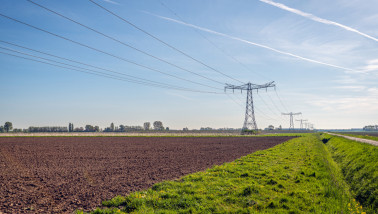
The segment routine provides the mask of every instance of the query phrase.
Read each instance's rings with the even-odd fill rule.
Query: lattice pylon
[[[258,129],[256,122],[254,113],[253,98],[253,91],[249,82],[247,92],[246,107],[245,118],[242,130],[258,130]]]
[[[270,87],[275,87],[274,81],[261,85],[254,84],[249,82],[249,83],[238,86],[227,84],[226,83],[225,90],[226,93],[226,89],[239,90],[244,91],[242,90],[247,91],[246,107],[244,124],[243,125],[242,132],[253,130],[256,131],[258,130],[256,122],[254,113],[253,94],[253,90],[266,89]]]

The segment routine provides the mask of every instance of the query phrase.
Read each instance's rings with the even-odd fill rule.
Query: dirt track
[[[112,198],[117,195],[124,195],[130,192],[151,187],[154,183],[175,178],[233,160],[261,149],[266,149],[288,140],[293,137],[258,137],[254,138],[240,137],[113,137],[19,137],[7,138],[0,138],[0,212],[7,213],[71,213],[76,209],[81,208],[88,211],[100,205],[101,201]]]
[[[328,134],[337,136],[346,138],[352,140],[364,143],[372,144],[373,145],[378,146],[378,141],[372,140],[361,138],[354,137],[343,135],[331,133],[328,133]]]

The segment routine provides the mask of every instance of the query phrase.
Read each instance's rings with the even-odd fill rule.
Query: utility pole
[[[246,134],[250,131],[256,131],[258,130],[256,122],[254,113],[253,98],[253,90],[255,90],[258,92],[259,89],[266,89],[270,87],[275,87],[274,81],[261,85],[254,84],[249,82],[249,83],[242,85],[238,86],[227,84],[226,83],[225,90],[226,93],[226,89],[232,89],[234,93],[234,90],[238,90],[242,91],[245,90],[247,91],[246,108],[245,114],[245,118],[242,130],[242,134]]]
[[[290,115],[290,128],[288,129],[294,129],[294,127],[293,116],[297,115],[301,115],[301,112],[297,113],[289,112],[291,113],[282,113],[282,115]]]
[[[305,127],[305,129],[310,129],[308,128],[310,123],[304,123]]]
[[[303,129],[303,122],[309,121],[306,119],[307,120],[301,119],[300,120],[296,120],[296,121],[300,121],[300,129]]]

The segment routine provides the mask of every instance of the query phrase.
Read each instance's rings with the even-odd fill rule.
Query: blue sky
[[[141,125],[147,121],[151,122],[159,120],[172,129],[209,127],[220,128],[226,127],[241,128],[244,118],[246,92],[224,93],[224,83],[239,85],[248,81],[259,85],[274,80],[278,88],[254,93],[255,112],[258,128],[264,128],[269,125],[289,127],[289,117],[282,116],[280,112],[303,112],[295,119],[307,119],[317,128],[358,128],[378,122],[378,2],[373,0],[360,1],[290,0],[280,1],[260,0],[246,0],[234,1],[218,0],[206,1],[200,0],[184,1],[170,0],[148,1],[94,0],[94,1],[165,42],[209,66],[205,66],[187,57],[118,19],[87,0],[78,1],[38,0],[33,1],[109,36],[168,62],[173,66],[136,51],[45,10],[25,0],[20,1],[4,0],[0,9],[1,14],[107,53],[105,54],[51,35],[0,16],[0,40],[8,43],[0,42],[0,92],[0,124],[10,120],[16,128],[53,125],[64,126],[71,122],[77,127],[89,124],[107,127],[112,121],[117,125]],[[107,72],[14,46],[9,43],[33,49],[109,70],[184,89],[178,90],[128,82],[103,77],[7,55],[11,54],[54,64],[53,60],[91,70]],[[156,70],[154,71],[126,62],[131,61]]]

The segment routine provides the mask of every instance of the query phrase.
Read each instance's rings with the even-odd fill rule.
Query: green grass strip
[[[336,136],[324,135],[324,138],[329,139],[326,144],[334,159],[340,167],[347,183],[349,184],[352,194],[362,205],[366,209],[367,213],[378,213],[378,147],[370,144],[362,143]]]
[[[325,145],[322,141],[319,134],[313,134],[291,140],[267,150],[259,151],[236,160],[204,171],[188,175],[174,181],[167,181],[156,184],[151,188],[145,191],[140,191],[132,193],[127,196],[118,196],[108,201],[103,202],[104,209],[97,209],[91,213],[358,213],[363,213],[358,203],[354,202],[349,192],[348,186],[344,181],[341,171],[333,160]]]

